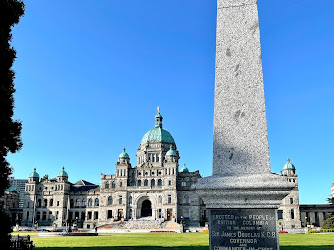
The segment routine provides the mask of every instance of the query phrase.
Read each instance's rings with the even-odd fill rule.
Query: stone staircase
[[[171,221],[165,221],[163,224],[163,229],[170,231],[174,231],[172,230],[179,232],[180,230],[180,225],[178,223]]]

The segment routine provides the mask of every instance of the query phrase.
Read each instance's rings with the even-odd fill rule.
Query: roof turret
[[[123,151],[119,156],[119,158],[130,158],[128,154],[127,155],[126,150],[124,147]]]
[[[60,172],[59,172],[57,176],[60,177],[68,177],[68,175],[66,171],[64,170],[64,166]]]
[[[288,157],[287,162],[283,167],[283,170],[287,169],[291,169],[295,170],[295,166],[291,163],[289,158]]]
[[[35,178],[39,178],[39,174],[36,172],[36,168],[33,169],[35,170],[31,173],[29,177]]]
[[[176,152],[173,150],[172,145],[170,145],[170,149],[167,151],[166,156],[177,156]]]
[[[180,171],[181,172],[189,172],[188,167],[187,169],[186,164],[184,164],[184,165]]]

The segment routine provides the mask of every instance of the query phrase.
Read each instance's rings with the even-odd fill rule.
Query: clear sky
[[[216,0],[147,0],[143,1],[115,0],[96,1],[76,0],[39,0],[26,1],[26,14],[13,31],[13,45],[17,51],[17,59],[13,67],[16,72],[15,117],[23,122],[22,136],[24,145],[20,152],[8,157],[16,178],[27,178],[35,166],[40,176],[47,174],[52,178],[65,166],[71,182],[81,179],[100,184],[100,173],[113,174],[118,156],[125,146],[131,158],[132,166],[136,165],[135,155],[143,135],[154,126],[155,107],[160,106],[164,126],[174,137],[181,157],[180,166],[186,163],[190,171],[199,170],[204,177],[212,174],[213,109],[215,57]],[[333,115],[334,99],[334,0],[259,0],[260,27],[271,166],[273,172],[279,172],[289,156],[296,167],[299,178],[300,200],[302,204],[325,203],[334,179]]]

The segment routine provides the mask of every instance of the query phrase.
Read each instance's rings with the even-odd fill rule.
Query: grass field
[[[208,233],[187,233],[183,234],[171,233],[130,233],[126,234],[107,234],[94,237],[90,236],[84,237],[68,237],[32,238],[37,249],[56,250],[69,250],[86,248],[100,250],[112,249],[119,250],[135,249],[162,250],[188,250],[192,249],[197,250],[208,250]],[[299,250],[303,249],[308,250],[334,250],[334,234],[312,234],[300,235],[286,234],[284,235],[280,235],[280,245],[282,250]],[[24,233],[20,232],[19,235],[24,235],[29,234],[36,237],[36,233]]]

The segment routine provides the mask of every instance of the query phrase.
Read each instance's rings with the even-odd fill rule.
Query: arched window
[[[105,184],[105,188],[108,189],[109,189],[109,184],[108,180]]]
[[[91,207],[92,205],[92,201],[91,197],[88,201],[88,206]]]
[[[53,199],[50,199],[50,206],[53,206]]]
[[[108,205],[112,205],[113,201],[113,200],[111,196],[109,196],[108,199]]]
[[[86,207],[87,204],[86,199],[83,199],[82,202],[82,206],[85,207]]]
[[[294,209],[291,209],[290,214],[291,212],[291,219],[294,219]]]
[[[152,187],[155,186],[155,180],[153,178],[151,181],[151,185]]]
[[[70,201],[70,208],[73,208],[74,204],[74,200],[72,198]]]
[[[122,204],[122,196],[119,196],[119,204]]]
[[[148,180],[146,178],[144,181],[144,186],[148,186]]]
[[[137,186],[141,186],[141,180],[138,180],[137,185]]]
[[[187,194],[186,196],[185,194],[184,199],[185,204],[189,204],[190,202],[189,196]]]
[[[96,197],[94,205],[97,206],[99,206],[99,199],[97,198]]]
[[[162,186],[162,180],[160,178],[158,181],[158,186]]]
[[[76,201],[75,206],[78,207],[82,204],[81,203],[79,199],[76,199]]]
[[[113,180],[112,184],[112,188],[115,188],[116,186],[116,184]]]
[[[135,180],[131,180],[130,185],[131,186],[135,186],[136,183]]]
[[[120,187],[122,187],[122,182],[120,182]]]
[[[132,203],[132,196],[129,196],[129,205],[133,204]]]

